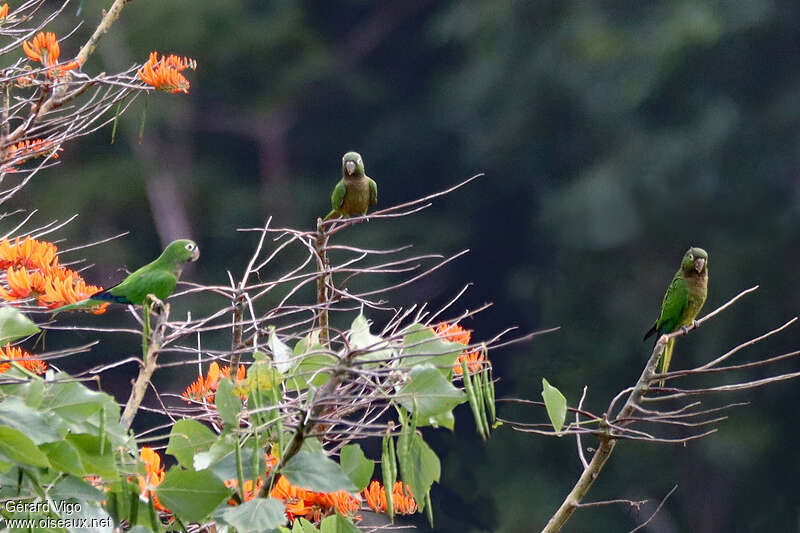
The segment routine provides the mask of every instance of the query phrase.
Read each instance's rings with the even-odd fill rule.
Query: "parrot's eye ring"
[[[195,245],[192,243],[187,243],[185,246],[186,250],[191,251],[195,248]]]

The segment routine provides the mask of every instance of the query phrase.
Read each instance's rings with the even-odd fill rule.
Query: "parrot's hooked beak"
[[[193,262],[197,261],[200,255],[199,247],[196,247],[192,250],[191,259],[189,259]]]
[[[353,175],[354,172],[356,167],[356,163],[353,161],[349,160],[345,162],[345,168],[348,175]]]
[[[698,273],[702,273],[705,266],[706,259],[702,258],[699,257],[694,260],[694,265],[695,269]]]

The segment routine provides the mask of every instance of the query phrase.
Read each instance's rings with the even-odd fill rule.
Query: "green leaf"
[[[207,470],[199,472],[191,470],[183,470],[178,467],[173,467],[167,473],[162,483],[157,487],[156,492],[160,502],[183,520],[191,522],[202,522],[216,507],[220,503],[228,497],[229,491],[219,479],[211,472]]]
[[[312,386],[319,387],[325,384],[329,380],[330,376],[329,370],[334,366],[335,362],[330,355],[318,354],[306,356],[300,361],[295,369],[294,375],[292,379],[287,385],[292,385],[293,390],[301,390]],[[307,378],[311,378],[310,383]]]
[[[67,435],[66,439],[75,449],[78,453],[86,473],[91,474],[95,474],[106,478],[116,477],[118,474],[114,457],[112,452],[113,448],[107,440],[103,443],[99,437],[95,435],[80,434],[78,435]]]
[[[20,386],[18,392],[20,396],[24,397],[25,403],[28,406],[35,409],[39,408],[42,404],[42,400],[44,399],[45,385],[45,381],[34,380],[36,381],[30,381]]]
[[[325,371],[331,369],[337,362],[337,358],[330,354],[326,353],[326,348],[318,342],[319,332],[315,331],[295,344],[294,355],[299,360],[292,373],[291,378],[287,378],[287,386],[293,390],[302,390],[312,386],[319,387],[326,383],[330,377],[330,373]]]
[[[242,403],[240,398],[234,391],[234,386],[230,379],[226,378],[222,378],[219,382],[217,390],[215,394],[215,403],[218,412],[223,421],[228,425],[234,427],[239,427],[238,415],[242,410]]]
[[[369,324],[366,318],[363,314],[359,314],[351,324],[350,333],[350,344],[353,349],[368,349],[370,352],[357,356],[362,360],[378,360],[389,359],[393,357],[394,351],[389,346],[388,342],[383,340],[381,337],[371,334]]]
[[[107,394],[89,389],[81,383],[72,381],[68,382],[55,383],[48,389],[45,400],[51,412],[55,413],[67,423],[72,433],[83,433],[98,435],[102,426],[107,438],[114,446],[132,446],[132,441],[127,432],[119,423],[120,413],[119,405],[114,398]],[[72,379],[67,374],[59,373],[56,378]]]
[[[459,355],[464,349],[463,345],[449,341],[436,335],[430,328],[419,323],[415,323],[408,327],[404,336],[401,362],[401,366],[411,366],[428,363],[435,365],[445,377],[450,378],[452,373],[452,368]]]
[[[269,330],[268,345],[270,349],[275,366],[281,374],[285,374],[289,372],[295,363],[292,359],[293,355],[292,349],[277,337],[276,331],[274,326],[269,326]]]
[[[360,531],[351,521],[340,514],[337,513],[324,519],[320,525],[320,533],[360,533]]]
[[[90,502],[99,503],[106,499],[106,494],[95,488],[90,484],[75,476],[69,475],[61,478],[48,493],[51,498],[56,499],[65,499],[74,498]]]
[[[4,345],[15,340],[41,332],[40,328],[17,309],[13,307],[4,305],[0,307],[0,345]]]
[[[0,424],[11,427],[25,434],[36,444],[59,441],[62,439],[62,435],[53,427],[57,425],[57,421],[47,421],[40,411],[27,405],[21,397],[10,397],[0,403]]]
[[[68,442],[62,439],[62,441],[43,444],[40,448],[48,457],[50,464],[56,469],[79,477],[88,475],[80,459],[79,452]]]
[[[442,427],[447,429],[453,432],[455,421],[452,409],[450,410],[435,416],[428,419],[430,425],[435,428]]]
[[[217,439],[217,435],[213,433],[210,429],[201,423],[191,419],[184,419],[175,423],[170,434],[169,442],[166,452],[176,458],[180,465],[188,468],[193,466],[193,456],[200,452],[208,450]]]
[[[354,484],[357,490],[363,490],[369,483],[373,474],[375,465],[373,461],[367,459],[361,447],[357,444],[350,444],[343,447],[340,453],[340,458],[341,468]]]
[[[287,522],[285,505],[281,501],[274,498],[257,498],[238,506],[226,508],[216,515],[217,520],[234,528],[239,533],[265,533],[270,532],[283,525]]]
[[[338,464],[321,451],[314,452],[302,450],[291,458],[284,466],[281,471],[294,486],[319,492],[334,492],[340,490],[351,492],[356,491],[356,487]]]
[[[439,459],[435,453],[424,441],[421,435],[415,432],[403,432],[398,438],[397,448],[396,452],[403,481],[410,486],[420,512],[423,510],[426,495],[434,482],[438,482],[440,478],[441,468]]]
[[[544,401],[549,418],[556,432],[560,432],[564,424],[567,412],[567,401],[563,394],[555,387],[551,385],[545,378],[542,378],[543,389],[541,393]]]
[[[314,525],[313,523],[302,517],[297,517],[294,522],[291,532],[294,533],[315,533],[319,531]]]
[[[299,356],[307,353],[316,351],[315,346],[321,345],[319,341],[320,334],[320,330],[314,330],[306,336],[300,339],[295,345],[293,352],[293,356]]]
[[[257,361],[247,370],[247,384],[248,390],[270,391],[274,388],[281,385],[283,378],[276,368],[272,367],[268,362],[262,361]],[[270,397],[267,394],[265,398]]]
[[[252,479],[263,475],[266,467],[263,448],[254,451],[255,440],[250,439],[246,445],[240,450],[243,469],[243,473],[244,479]],[[230,479],[237,478],[237,465],[234,447],[236,442],[232,440],[232,444],[229,448],[229,453],[221,457],[216,457],[210,467],[211,471],[220,479],[224,481]],[[253,470],[253,455],[255,452],[257,461],[256,471]]]
[[[236,444],[236,440],[230,432],[226,431],[215,440],[207,451],[203,451],[198,453],[194,456],[192,466],[194,470],[198,471],[205,470],[217,464],[222,458],[234,453]]]
[[[0,453],[13,462],[41,467],[46,467],[50,466],[47,456],[38,448],[32,440],[23,433],[18,430],[8,426],[0,426]]]
[[[397,398],[399,403],[409,411],[415,411],[421,425],[426,421],[431,424],[431,419],[450,411],[457,405],[466,401],[466,395],[463,391],[456,388],[449,380],[445,378],[439,370],[430,363],[413,366],[409,372],[408,379],[398,392]]]

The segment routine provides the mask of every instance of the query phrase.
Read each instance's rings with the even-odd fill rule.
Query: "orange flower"
[[[26,237],[21,243],[18,236],[12,244],[7,238],[0,241],[0,268],[5,269],[11,266],[22,266],[26,268],[37,269],[43,269],[50,267],[58,266],[57,248],[54,244],[44,241],[39,241],[30,237]]]
[[[27,237],[21,241],[18,236],[12,244],[7,238],[0,241],[0,269],[6,269],[6,281],[8,288],[0,286],[0,298],[11,301],[36,296],[39,305],[53,309],[66,304],[79,302],[102,290],[102,287],[88,285],[77,272],[60,266],[57,254],[57,247],[51,243]],[[109,303],[101,303],[91,309],[94,314],[104,313]]]
[[[467,330],[456,324],[449,324],[445,322],[442,322],[435,327],[430,329],[438,336],[453,342],[469,346],[471,338],[471,331]]]
[[[292,522],[295,517],[302,516],[312,521],[317,522],[336,511],[343,515],[352,517],[360,507],[361,503],[360,498],[352,495],[344,490],[331,493],[317,492],[299,488],[291,484],[285,476],[280,476],[269,495],[284,502],[288,519]]]
[[[0,348],[0,374],[8,371],[11,365],[4,361],[12,360],[16,361],[22,366],[29,371],[40,375],[45,373],[47,369],[47,364],[43,361],[24,351],[20,348],[7,344],[5,348]]]
[[[165,472],[161,462],[160,456],[151,447],[142,447],[140,451],[140,460],[144,463],[145,469],[145,476],[139,475],[137,476],[140,489],[140,498],[145,499],[152,497],[153,503],[156,509],[163,511],[169,511],[161,505],[154,491],[154,490],[163,480],[165,476]]]
[[[312,510],[310,505],[306,505],[307,490],[302,489],[291,485],[285,476],[280,476],[270,493],[271,497],[281,500],[284,504],[286,508],[286,513],[290,521],[293,521],[296,516],[306,516],[310,514]]]
[[[41,139],[36,139],[32,140],[25,140],[9,146],[4,162],[10,162],[10,166],[17,165],[29,159],[46,156],[48,152],[52,152],[52,158],[56,159],[60,158],[58,152],[64,150],[60,147],[53,149],[51,142]]]
[[[236,382],[243,381],[246,377],[246,367],[240,364],[237,370],[237,375],[235,380]],[[220,368],[220,375],[223,377],[230,377],[231,373],[231,368],[228,364],[227,366]],[[216,390],[216,386],[215,384],[214,390]]]
[[[80,61],[74,60],[62,65],[58,65],[58,60],[60,53],[60,47],[55,34],[51,32],[41,32],[36,35],[32,41],[27,41],[23,42],[23,49],[26,55],[32,60],[40,62],[47,67],[52,67],[52,70],[48,71],[48,77],[58,77],[62,75],[67,71],[80,67]]]
[[[467,367],[470,373],[474,373],[480,371],[484,364],[486,358],[483,352],[479,350],[472,350],[474,351],[461,353],[458,358],[453,367],[454,372],[458,375],[463,375],[462,361],[467,360]]]
[[[449,324],[444,322],[430,329],[438,336],[453,342],[467,346],[471,343],[471,331],[467,330],[456,324]],[[471,373],[479,371],[483,366],[486,359],[484,353],[480,350],[475,349],[469,352],[463,351],[453,365],[453,370],[458,376],[463,374],[462,363],[463,359],[467,361],[468,368]]]
[[[9,11],[9,7],[7,3],[4,3],[0,8],[0,19],[5,19],[7,16]]]
[[[154,51],[150,55],[147,62],[137,72],[139,78],[144,82],[154,87],[158,90],[174,93],[189,93],[190,82],[180,73],[187,68],[196,69],[196,60],[190,59],[186,57],[182,58],[176,55],[162,56],[159,60],[158,53]]]
[[[37,296],[44,293],[47,287],[47,281],[41,272],[29,272],[25,268],[21,267],[17,269],[9,268],[6,273],[6,280],[10,289],[7,292],[4,287],[0,287],[0,296],[5,300],[14,300],[27,298],[32,295]]]
[[[204,400],[212,403],[221,377],[230,377],[230,366],[220,367],[215,360],[209,367],[206,377],[200,376],[188,387],[187,387],[182,395],[185,400],[190,401],[202,402]],[[236,382],[246,379],[246,366],[240,365],[237,371]]]
[[[360,508],[361,504],[360,498],[355,497],[344,490],[331,493],[315,493],[317,502],[321,507],[329,511],[334,508],[341,514],[345,516],[352,516]]]
[[[412,514],[416,512],[417,506],[410,488],[406,483],[405,485],[400,481],[396,481],[392,491],[393,507],[395,514]],[[374,480],[363,491],[364,496],[369,507],[376,512],[383,513],[387,512],[387,501],[385,491],[383,485],[379,482]]]
[[[256,479],[255,489],[253,486],[253,480],[245,480],[244,485],[244,496],[245,502],[252,500],[257,496],[263,485],[263,481],[260,477]],[[235,478],[224,482],[224,485],[229,488],[238,488],[238,482]],[[229,505],[237,505],[237,501],[233,499],[228,500]]]
[[[102,287],[87,284],[76,272],[68,269],[61,268],[53,272],[49,279],[50,283],[46,287],[45,293],[39,296],[38,303],[44,307],[55,308],[68,304],[84,301],[94,294],[103,290]],[[94,314],[101,314],[105,312],[110,302],[105,302],[88,309]]]
[[[48,67],[56,65],[60,52],[60,48],[54,32],[41,32],[34,37],[33,42],[23,41],[23,50],[30,59],[37,61]]]

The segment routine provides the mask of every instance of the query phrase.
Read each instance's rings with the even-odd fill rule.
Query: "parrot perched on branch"
[[[150,294],[163,301],[174,291],[184,263],[197,260],[199,256],[199,248],[192,240],[182,239],[171,242],[158,258],[128,275],[122,282],[110,288],[95,293],[86,300],[67,305],[54,309],[55,313],[63,311],[88,308],[106,302],[141,305],[145,302],[146,296]]]
[[[332,210],[323,220],[328,220],[337,216],[346,218],[350,216],[365,215],[369,207],[377,204],[377,187],[376,182],[366,175],[362,158],[357,152],[347,152],[342,158],[342,179],[338,182],[331,195]]]
[[[709,274],[708,269],[708,253],[701,248],[691,247],[684,255],[679,269],[673,278],[664,297],[659,318],[645,335],[644,340],[656,333],[660,335],[671,333],[692,324],[706,301]],[[668,341],[662,356],[659,373],[664,373],[668,371],[674,347],[675,338]],[[662,381],[658,386],[664,386]]]

